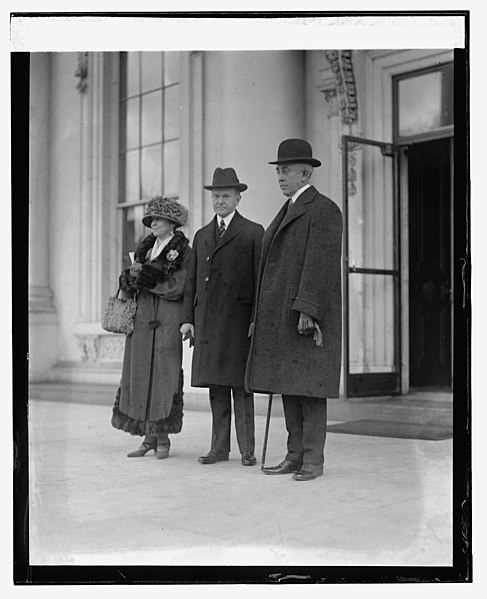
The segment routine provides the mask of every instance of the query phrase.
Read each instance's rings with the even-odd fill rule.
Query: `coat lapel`
[[[265,263],[269,250],[275,235],[281,224],[286,215],[288,207],[288,202],[286,202],[277,214],[266,230],[263,241],[262,258],[260,268],[262,268]]]
[[[273,241],[278,234],[291,223],[306,213],[306,205],[313,200],[318,191],[312,186],[299,196],[294,205],[289,211],[288,207],[290,199],[283,206],[267,229],[264,239],[262,255],[261,268],[262,269]]]
[[[292,222],[303,215],[306,211],[306,204],[312,201],[314,197],[317,193],[317,190],[312,186],[300,195],[293,206],[287,211],[278,228],[276,234],[280,233],[280,232]]]
[[[240,233],[243,225],[243,220],[240,214],[236,211],[227,229],[219,241],[214,251],[217,252],[234,238]]]
[[[210,255],[214,252],[216,245],[216,236],[215,232],[216,224],[216,217],[214,217],[210,223],[204,227],[202,231],[203,235],[203,240],[206,246]]]

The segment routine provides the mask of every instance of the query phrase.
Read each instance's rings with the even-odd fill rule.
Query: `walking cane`
[[[267,447],[268,434],[269,430],[270,419],[272,404],[273,397],[273,393],[269,393],[269,397],[267,415],[265,431],[263,446],[261,462],[261,470],[265,469],[264,468],[266,451]]]

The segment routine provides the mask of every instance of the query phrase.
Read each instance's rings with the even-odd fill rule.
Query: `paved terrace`
[[[373,565],[415,565],[450,566],[452,557],[452,440],[424,441],[331,433],[327,434],[325,476],[310,482],[295,482],[290,475],[273,477],[262,474],[259,467],[241,467],[237,450],[233,451],[228,462],[200,466],[196,458],[209,449],[211,413],[185,410],[183,432],[172,437],[171,458],[159,461],[150,455],[139,459],[126,459],[126,453],[137,447],[139,439],[110,427],[110,406],[34,399],[29,408],[30,444],[30,561],[32,565]],[[272,416],[266,462],[272,465],[284,458],[286,434],[282,416]],[[259,462],[264,433],[265,415],[256,415],[256,440]]]

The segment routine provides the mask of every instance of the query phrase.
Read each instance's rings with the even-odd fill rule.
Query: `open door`
[[[344,397],[392,395],[401,393],[400,296],[399,245],[398,240],[399,214],[397,198],[395,191],[395,165],[393,145],[351,136],[342,136],[343,180],[344,249],[343,254],[344,350]]]
[[[408,152],[409,259],[409,346],[410,386],[416,388],[451,389],[452,377],[452,313],[451,254],[452,225],[451,212],[451,190],[452,138],[443,138],[410,145]]]

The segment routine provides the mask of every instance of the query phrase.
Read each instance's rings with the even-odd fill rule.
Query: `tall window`
[[[119,207],[123,215],[123,265],[130,264],[128,254],[149,231],[141,223],[146,203],[156,194],[177,198],[180,192],[179,160],[180,154],[180,52],[125,52],[121,54],[120,69],[120,153],[119,160],[120,184]]]
[[[409,141],[413,138],[417,141],[419,137],[427,139],[449,136],[453,135],[453,85],[454,81],[453,64],[449,63],[437,67],[426,69],[420,72],[407,73],[396,77],[394,81],[395,127],[395,142]]]

